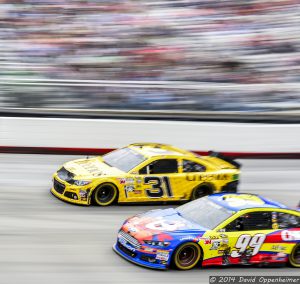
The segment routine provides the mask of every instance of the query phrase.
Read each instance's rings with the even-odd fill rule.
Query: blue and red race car
[[[125,221],[118,234],[117,241],[113,249],[122,257],[136,264],[156,269],[166,269],[173,266],[179,269],[185,270],[193,268],[198,265],[206,266],[215,265],[252,264],[283,264],[287,263],[294,267],[300,268],[300,212],[289,208],[277,202],[252,194],[243,194],[217,193],[191,202],[176,208],[154,210],[134,216]]]

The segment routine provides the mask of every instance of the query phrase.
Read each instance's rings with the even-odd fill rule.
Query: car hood
[[[83,159],[71,161],[64,164],[64,168],[68,171],[75,175],[77,178],[80,177],[91,177],[112,176],[116,176],[124,174],[125,173],[116,168],[110,166],[103,162],[102,158],[98,157],[95,158]]]
[[[179,212],[172,208],[168,209],[161,209],[149,211],[145,213],[134,216],[128,219],[122,226],[122,230],[134,237],[140,241],[145,240],[170,240],[175,239],[183,235],[197,236],[201,236],[207,229],[201,226],[182,217]]]

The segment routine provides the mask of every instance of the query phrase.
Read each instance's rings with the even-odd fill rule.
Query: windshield
[[[103,159],[105,163],[111,166],[119,169],[125,172],[129,171],[147,159],[142,155],[132,149],[128,148],[122,148],[109,153],[103,156]]]
[[[184,205],[180,206],[176,209],[180,214],[180,215],[186,219],[196,223],[204,227],[209,229],[213,229],[222,222],[224,221],[235,213],[234,211],[230,211],[208,199],[208,197],[204,197],[188,203]]]

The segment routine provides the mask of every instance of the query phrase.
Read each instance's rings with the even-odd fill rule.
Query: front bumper
[[[62,200],[68,202],[76,204],[85,205],[89,205],[90,203],[90,195],[89,197],[90,190],[86,188],[81,187],[72,185],[67,183],[67,182],[60,180],[55,174],[53,180],[53,185],[50,191],[53,195]],[[80,194],[80,190],[82,190],[82,189],[87,192],[86,196],[82,197]]]
[[[118,240],[113,246],[113,250],[122,257],[127,260],[137,265],[153,269],[164,270],[168,269],[169,265],[169,261],[163,261],[156,259],[155,255],[142,252],[140,250],[132,248],[130,250],[122,245]],[[153,262],[148,262],[150,258]]]
[[[90,204],[85,201],[77,200],[76,200],[67,197],[62,194],[57,193],[53,187],[50,190],[51,193],[56,197],[64,201],[71,203],[83,205],[88,205]]]

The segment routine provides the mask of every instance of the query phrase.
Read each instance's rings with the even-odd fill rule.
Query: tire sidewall
[[[114,203],[117,199],[118,195],[118,191],[117,187],[113,184],[109,183],[104,183],[99,185],[98,185],[93,192],[92,199],[94,204],[98,205],[99,206],[108,206]],[[114,194],[110,201],[109,201],[105,203],[100,202],[97,197],[97,193],[102,187],[106,187],[104,186],[110,187],[114,190]]]
[[[192,191],[191,200],[195,200],[203,197],[213,193],[214,191],[211,185],[204,183],[206,184],[202,184],[198,186]],[[197,197],[196,199],[196,192],[200,190],[204,190],[203,191],[204,194],[200,197]]]
[[[293,263],[292,257],[296,249],[300,247],[300,243],[296,244],[292,250],[290,255],[289,256],[289,262],[290,266],[297,268],[300,268],[300,264],[297,264]]]
[[[173,254],[172,261],[173,266],[177,269],[180,270],[189,270],[195,268],[199,263],[201,259],[202,255],[202,250],[200,246],[196,243],[192,242],[188,242],[186,243],[180,244],[176,249]],[[193,264],[187,267],[181,266],[178,260],[179,252],[185,247],[189,247],[187,246],[192,246],[196,248],[197,249],[198,255],[196,259],[193,263]]]

